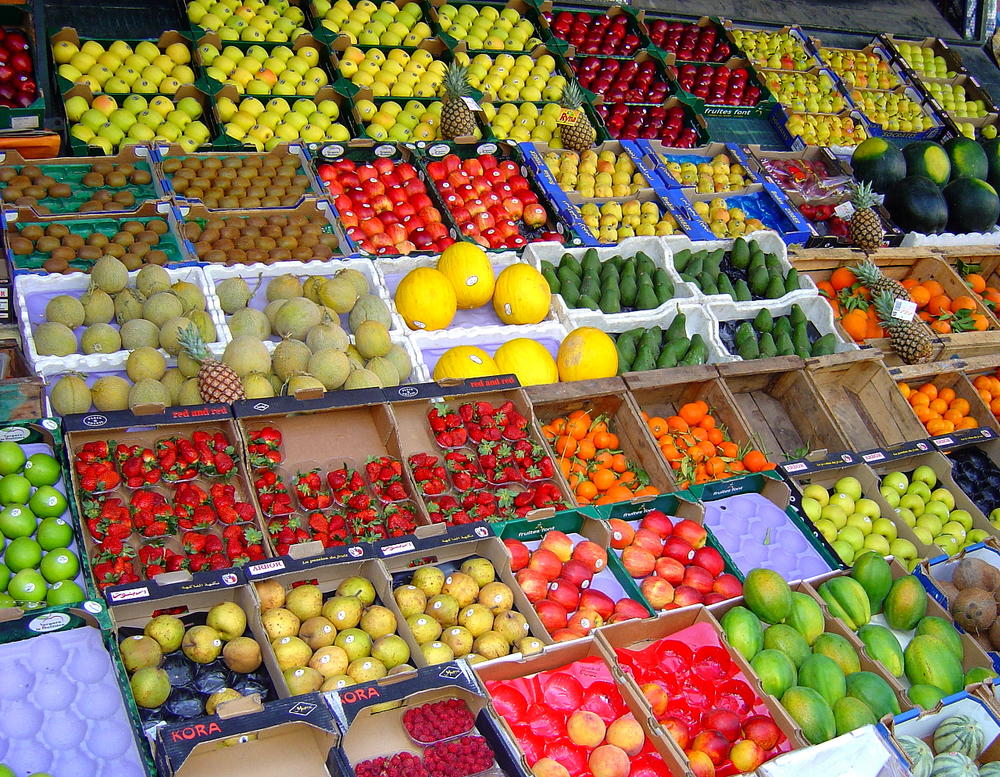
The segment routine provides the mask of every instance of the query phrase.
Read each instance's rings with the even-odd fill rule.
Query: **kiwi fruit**
[[[271,264],[281,261],[296,260],[300,261],[327,260],[340,253],[338,237],[331,232],[324,232],[329,226],[326,215],[317,209],[305,215],[235,216],[211,220],[202,228],[190,224],[186,225],[186,235],[194,244],[196,253],[200,260],[213,263],[244,264],[262,263]],[[247,197],[226,197],[232,207],[246,207]],[[313,233],[318,241],[310,246],[311,240],[302,239]],[[290,206],[298,201],[297,196],[292,202],[285,198],[281,205]],[[273,198],[265,197],[260,200],[262,206]],[[240,244],[241,238],[249,238],[250,242]],[[174,178],[175,185],[184,179]],[[308,233],[304,232],[305,227],[315,231]],[[249,248],[242,248],[237,244],[253,246]]]

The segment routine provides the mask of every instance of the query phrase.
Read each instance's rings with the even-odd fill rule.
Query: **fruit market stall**
[[[783,777],[864,762],[886,777],[993,777],[1000,752],[1000,150],[997,67],[921,4],[893,29],[870,28],[873,12],[890,25],[892,1],[856,11],[858,32],[785,0],[770,21],[722,0],[682,9],[498,0],[191,0],[95,6],[48,0],[0,12],[0,315],[3,321],[0,483],[0,777],[273,775],[291,770],[314,777]],[[41,137],[59,145],[38,159]]]

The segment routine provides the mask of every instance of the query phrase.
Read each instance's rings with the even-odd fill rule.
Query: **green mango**
[[[771,332],[773,327],[773,320],[769,310],[766,308],[762,308],[753,320],[753,326],[759,333]]]

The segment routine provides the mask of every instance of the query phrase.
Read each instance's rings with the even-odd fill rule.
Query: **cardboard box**
[[[404,724],[404,717],[408,711],[424,705],[452,699],[462,700],[476,721],[467,736],[482,736],[495,755],[494,768],[488,773],[495,774],[497,766],[507,775],[517,775],[516,747],[502,734],[497,721],[493,719],[485,691],[480,685],[469,664],[460,660],[423,669],[415,674],[351,687],[329,693],[325,696],[341,733],[341,741],[336,750],[337,765],[340,776],[354,777],[356,766],[363,761],[379,757],[388,757],[400,752],[408,752],[422,758],[433,745],[420,743],[410,736]]]
[[[157,770],[162,777],[269,777],[279,770],[304,777],[334,777],[339,774],[335,764],[334,749],[339,738],[335,723],[322,697],[318,694],[308,694],[291,699],[269,702],[266,707],[251,699],[234,700],[220,705],[217,715],[162,728],[157,733]]]

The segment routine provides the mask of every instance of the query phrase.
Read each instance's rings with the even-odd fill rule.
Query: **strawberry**
[[[408,463],[422,495],[426,496],[435,497],[446,492],[448,488],[446,479],[447,473],[445,467],[440,464],[437,456],[424,453],[419,453],[409,456]]]
[[[402,467],[399,461],[386,455],[375,457],[370,457],[365,466],[365,474],[368,482],[376,496],[383,502],[392,502],[409,498],[402,480]]]
[[[85,494],[97,494],[111,491],[119,485],[121,478],[109,461],[96,461],[78,466],[78,473],[80,484],[80,490]]]
[[[360,473],[349,466],[345,462],[343,466],[327,473],[327,483],[332,492],[333,499],[337,504],[344,505],[353,495],[364,492],[364,481]]]
[[[189,554],[202,552],[205,548],[207,540],[206,535],[195,531],[185,531],[180,539],[185,552]]]
[[[413,502],[401,502],[389,505],[384,508],[385,527],[389,536],[394,537],[402,536],[413,533],[416,527],[416,516]]]

